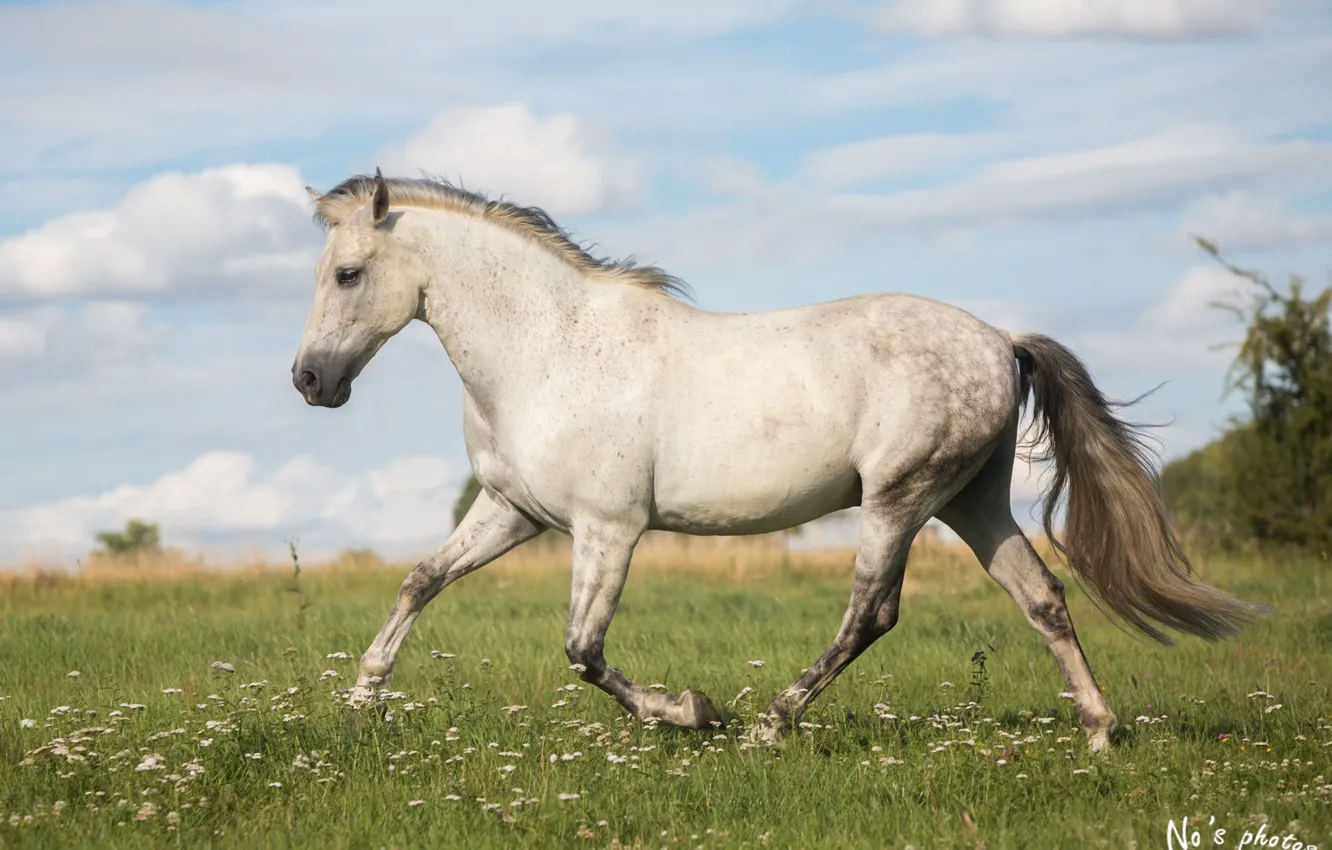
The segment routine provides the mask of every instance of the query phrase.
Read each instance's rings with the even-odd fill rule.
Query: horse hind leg
[[[1075,632],[1065,601],[1063,584],[1049,571],[1011,515],[1010,494],[1012,443],[1000,447],[975,479],[937,515],[971,547],[988,574],[1013,598],[1032,627],[1043,636],[1072,694],[1079,722],[1088,736],[1090,750],[1099,751],[1109,747],[1109,736],[1116,720],[1095,680]]]

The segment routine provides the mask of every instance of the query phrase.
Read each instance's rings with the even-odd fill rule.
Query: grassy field
[[[1089,754],[1048,652],[1009,600],[969,560],[940,549],[914,555],[901,623],[827,691],[780,754],[748,746],[742,734],[765,704],[827,646],[840,620],[849,590],[849,555],[742,562],[725,555],[639,560],[609,638],[609,660],[639,682],[702,689],[723,707],[730,725],[716,734],[647,728],[624,717],[611,699],[577,681],[561,651],[569,575],[556,559],[511,558],[448,589],[423,615],[400,658],[387,720],[349,713],[333,691],[353,683],[356,658],[383,620],[405,568],[277,570],[110,579],[15,578],[0,588],[0,846],[641,847],[1178,847],[1167,836],[1186,816],[1205,846],[1259,846],[1244,833],[1297,838],[1278,846],[1332,846],[1332,700],[1332,589],[1326,564],[1208,564],[1207,578],[1278,611],[1240,640],[1215,646],[1190,639],[1169,650],[1131,640],[1070,587],[1072,611],[1094,668],[1124,727],[1109,755]]]

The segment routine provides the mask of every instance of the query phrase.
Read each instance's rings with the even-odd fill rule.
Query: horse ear
[[[375,176],[375,184],[372,202],[372,211],[374,220],[377,224],[382,223],[387,218],[389,209],[389,193],[387,185],[378,167]]]
[[[309,186],[304,186],[305,190],[317,204],[323,197],[323,194]]]

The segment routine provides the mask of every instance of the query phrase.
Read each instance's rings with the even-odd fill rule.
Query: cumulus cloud
[[[1278,199],[1243,191],[1235,191],[1224,194],[1207,196],[1197,201],[1185,212],[1183,228],[1186,232],[1206,237],[1228,251],[1244,251],[1267,250],[1332,244],[1332,216],[1294,213]]]
[[[143,297],[193,290],[224,297],[232,290],[276,290],[307,287],[321,238],[311,222],[309,200],[296,169],[280,165],[236,165],[189,174],[161,173],[131,189],[115,207],[65,215],[27,232],[0,242],[0,298],[10,301],[76,297]]]
[[[924,3],[913,0],[889,0],[869,14],[875,28],[890,32],[905,31],[931,35],[1002,35],[1050,37],[1067,36],[1104,36],[1160,38],[1194,38],[1250,32],[1262,22],[1272,0],[1055,0],[933,0]]]
[[[183,469],[170,472],[150,483],[122,486],[97,495],[81,496],[0,513],[0,538],[6,551],[30,556],[71,555],[89,550],[98,531],[119,528],[132,517],[160,523],[165,543],[186,547],[268,542],[295,534],[318,550],[348,545],[427,549],[441,544],[451,527],[451,509],[458,490],[458,477],[447,462],[434,456],[403,458],[361,474],[342,474],[303,454],[265,475],[252,455],[239,452],[215,451],[203,454]]]
[[[527,104],[513,102],[489,107],[448,110],[434,117],[424,128],[381,152],[376,161],[387,173],[415,175],[418,171],[444,177],[494,196],[503,195],[524,205],[542,205],[553,212],[572,214],[594,212],[624,204],[635,196],[640,181],[638,161],[614,149],[609,140],[572,114],[537,115]]]

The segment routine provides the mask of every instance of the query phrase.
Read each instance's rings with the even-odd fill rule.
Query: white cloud
[[[929,0],[890,0],[870,15],[871,24],[887,32],[907,31],[931,35],[1010,35],[1048,37],[1067,36],[1118,36],[1160,38],[1204,37],[1253,31],[1263,20],[1266,12],[1274,3],[1269,0]]]
[[[363,5],[342,0],[260,3],[244,1],[221,4],[64,3],[57,6],[0,4],[0,48],[8,78],[23,79],[24,85],[0,87],[0,114],[21,121],[21,130],[0,134],[0,172],[58,168],[79,170],[151,163],[276,141],[295,141],[327,150],[350,125],[358,134],[384,121],[396,126],[463,99],[490,99],[541,89],[560,101],[598,87],[590,102],[606,104],[620,77],[607,77],[598,52],[643,42],[673,45],[766,25],[791,14],[804,0],[688,0],[671,4],[594,0],[550,4],[516,0],[481,3],[451,0],[428,4],[384,0],[369,14]],[[556,55],[556,73],[543,80],[541,61]],[[606,111],[623,112],[622,100]]]
[[[1262,145],[1242,145],[1213,140],[1194,132],[1181,132],[1070,153],[1029,157],[986,167],[971,179],[943,187],[885,196],[845,197],[834,202],[848,213],[872,217],[881,226],[910,226],[916,224],[958,225],[1101,212],[1166,205],[1220,183],[1281,184],[1289,185],[1332,165],[1332,145],[1308,142]]]
[[[1332,216],[1315,214],[1303,215],[1293,213],[1278,199],[1242,191],[1235,191],[1220,195],[1210,195],[1195,202],[1185,213],[1183,230],[1210,239],[1227,252],[1292,248],[1332,243]]]
[[[790,184],[771,186],[736,201],[634,225],[635,246],[672,265],[748,264],[814,260],[852,245],[876,242],[893,235],[978,228],[1106,216],[1141,210],[1171,210],[1220,186],[1248,186],[1271,191],[1305,186],[1332,170],[1332,144],[1301,141],[1272,144],[1243,144],[1222,134],[1184,128],[1137,140],[1061,153],[1025,157],[984,166],[968,177],[928,188],[879,193],[827,193]]]
[[[1185,119],[1197,124],[1241,129],[1261,138],[1294,138],[1318,129],[1326,89],[1317,82],[1332,74],[1332,37],[1320,22],[1301,23],[1283,20],[1283,31],[1273,37],[1200,45],[1165,45],[1117,40],[1067,40],[1021,41],[1001,39],[927,40],[881,63],[809,78],[793,89],[792,98],[802,110],[816,116],[895,106],[938,108],[942,104],[976,108],[993,131],[1020,134],[1028,148],[1103,145],[1110,140],[1152,135]]]
[[[97,531],[120,528],[126,520],[135,518],[159,523],[165,544],[193,548],[221,541],[236,546],[296,535],[319,551],[343,545],[433,548],[442,543],[451,527],[451,510],[460,483],[448,463],[434,456],[403,458],[362,474],[340,474],[303,454],[265,476],[253,456],[240,452],[216,451],[203,454],[183,469],[167,473],[150,484],[122,486],[97,495],[77,497],[0,513],[0,533],[5,551],[21,555],[75,555],[92,549]]]
[[[54,370],[77,370],[86,377],[100,368],[138,360],[158,344],[158,328],[149,321],[145,305],[122,302],[105,301],[86,303],[70,309],[47,305],[14,312],[0,318],[0,375],[33,380],[48,380]]]
[[[797,182],[827,188],[840,188],[890,177],[913,176],[947,165],[959,165],[981,153],[995,149],[1000,140],[988,134],[956,134],[923,133],[877,137],[817,150],[807,156],[796,178]]]
[[[704,183],[708,191],[717,196],[739,198],[752,197],[763,194],[767,189],[762,173],[758,167],[750,161],[733,157],[712,157],[703,162],[703,175]]]
[[[279,165],[235,165],[188,174],[166,172],[132,188],[115,207],[66,215],[0,243],[0,299],[18,300],[82,296],[113,297],[156,295],[192,288],[225,297],[233,290],[307,288],[320,237],[310,220],[311,206],[296,169]]]
[[[1128,328],[1121,331],[1098,330],[1081,334],[1076,342],[1090,361],[1109,369],[1135,370],[1167,379],[1178,377],[1181,372],[1200,371],[1217,374],[1235,353],[1226,346],[1236,342],[1244,331],[1233,315],[1210,305],[1232,301],[1243,292],[1244,283],[1216,264],[1193,266],[1157,300],[1143,309]]]
[[[24,361],[41,355],[46,346],[47,332],[45,328],[32,320],[36,316],[0,316],[0,365],[10,362]]]
[[[502,195],[522,204],[546,206],[553,212],[572,214],[593,212],[622,205],[637,195],[640,167],[634,159],[615,150],[609,140],[572,114],[536,115],[528,105],[514,102],[490,107],[449,110],[436,115],[425,128],[381,152],[376,159],[386,173],[414,175],[420,171],[458,181],[466,187],[495,196]]]

